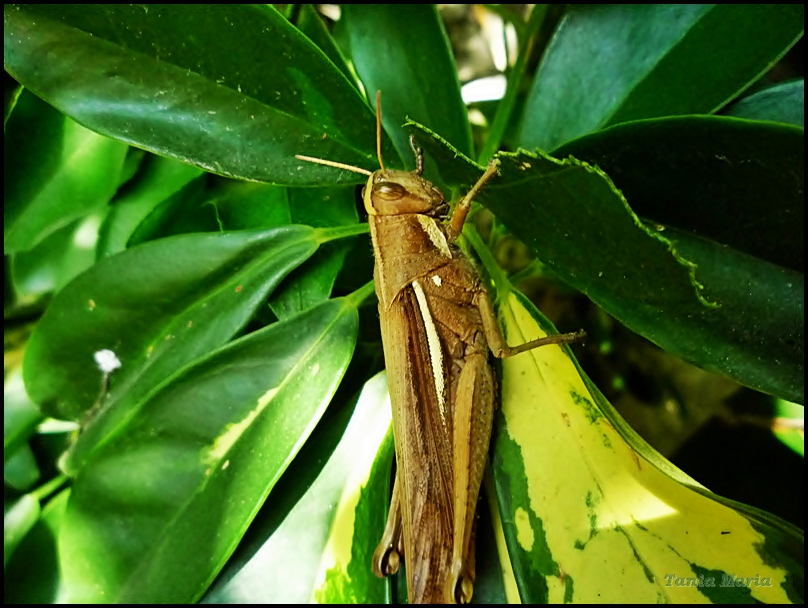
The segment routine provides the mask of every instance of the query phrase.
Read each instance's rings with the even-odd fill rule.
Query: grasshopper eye
[[[406,188],[396,182],[384,181],[373,185],[373,194],[378,195],[384,199],[392,201],[393,200],[397,200],[403,198],[406,194]]]

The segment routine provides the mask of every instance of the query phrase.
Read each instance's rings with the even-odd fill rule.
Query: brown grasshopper
[[[488,353],[502,359],[539,346],[580,341],[584,332],[550,336],[510,348],[504,340],[488,295],[476,271],[455,244],[477,193],[498,171],[498,162],[494,160],[447,220],[448,207],[441,192],[423,177],[423,153],[410,138],[417,162],[413,172],[386,169],[382,160],[380,96],[377,92],[377,155],[381,169],[374,172],[340,163],[298,155],[298,159],[327,165],[369,175],[362,195],[369,220],[376,263],[374,276],[379,305],[384,353],[392,405],[397,471],[386,529],[373,557],[373,570],[379,577],[393,575],[405,558],[410,603],[466,603],[471,599],[475,574],[473,537],[476,508],[491,436],[496,384]]]

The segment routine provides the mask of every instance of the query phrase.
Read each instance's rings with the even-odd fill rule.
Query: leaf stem
[[[353,306],[358,308],[364,301],[375,293],[375,282],[372,280],[344,298]]]
[[[70,479],[65,475],[60,475],[33,490],[30,494],[41,503],[46,498],[57,490]]]
[[[359,223],[350,225],[322,228],[316,229],[316,237],[319,243],[323,244],[331,241],[363,234],[369,233],[369,225],[366,223]]]
[[[497,263],[490,249],[487,247],[474,227],[468,226],[463,231],[463,235],[475,251],[487,274],[493,282],[496,293],[495,301],[499,301],[509,293],[512,287],[506,276]]]

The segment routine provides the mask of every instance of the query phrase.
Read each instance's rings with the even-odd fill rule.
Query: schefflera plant
[[[392,447],[385,383],[366,348],[356,349],[361,316],[373,321],[368,247],[349,258],[350,238],[368,231],[355,211],[355,174],[296,161],[296,153],[375,168],[375,121],[363,91],[383,90],[386,162],[411,169],[410,134],[427,150],[426,175],[448,195],[465,191],[503,142],[518,152],[500,154],[501,175],[480,194],[480,201],[556,275],[665,350],[766,393],[803,403],[802,126],[802,80],[745,93],[803,34],[801,6],[569,6],[554,29],[532,81],[526,74],[529,54],[546,20],[543,6],[517,25],[521,49],[483,147],[476,156],[445,32],[434,7],[345,7],[332,37],[311,6],[295,7],[286,17],[270,6],[5,6],[5,69],[23,86],[6,106],[5,245],[18,304],[54,292],[28,343],[22,373],[30,403],[18,389],[6,435],[6,455],[21,462],[43,416],[80,421],[83,428],[59,462],[71,485],[48,500],[65,479],[19,482],[23,493],[7,516],[7,597],[19,601],[388,601],[402,595],[369,571],[389,502]],[[485,519],[478,522],[478,601],[803,601],[803,534],[773,516],[716,496],[664,460],[626,425],[566,351],[549,347],[503,362]],[[502,325],[512,345],[556,330],[509,284],[472,231],[468,234],[496,294]],[[95,354],[112,350],[122,366],[107,373],[97,368]],[[332,297],[338,274],[344,297]],[[513,111],[525,89],[523,112]],[[366,260],[356,271],[347,260]]]

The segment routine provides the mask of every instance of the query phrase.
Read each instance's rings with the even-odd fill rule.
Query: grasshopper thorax
[[[378,170],[370,175],[362,193],[364,203],[366,211],[369,215],[384,215],[423,214],[433,216],[444,215],[448,207],[441,192],[416,172],[411,172],[395,170]]]

